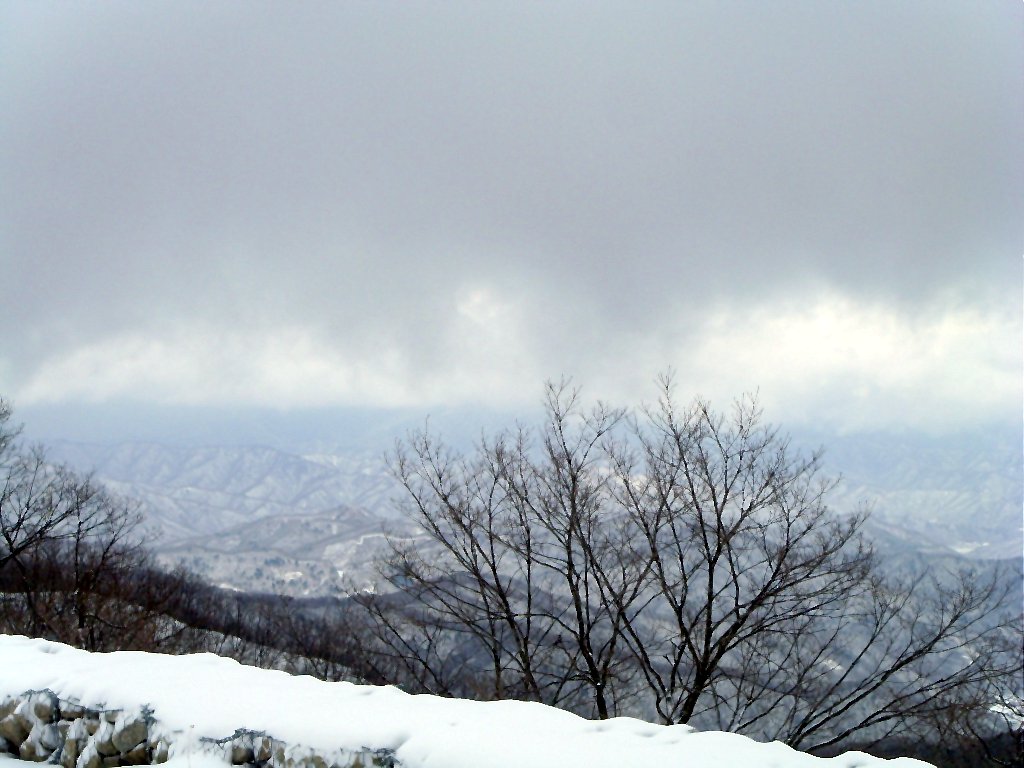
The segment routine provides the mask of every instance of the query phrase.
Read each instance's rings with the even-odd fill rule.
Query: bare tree
[[[1006,594],[995,578],[980,581],[968,573],[900,580],[887,576],[862,533],[866,511],[837,515],[827,505],[836,481],[821,472],[821,453],[802,454],[776,429],[766,424],[754,398],[740,399],[726,417],[701,401],[679,408],[666,375],[658,403],[634,415],[599,404],[589,411],[581,408],[578,392],[563,383],[547,387],[545,424],[536,432],[523,428],[484,440],[470,457],[456,454],[427,432],[412,434],[393,456],[392,469],[407,492],[407,512],[424,531],[420,540],[395,540],[384,568],[390,591],[363,600],[374,623],[374,651],[411,687],[452,695],[530,698],[602,717],[629,712],[670,722],[724,728],[820,751],[856,741],[865,744],[911,733],[998,685],[1012,689],[1015,655],[995,647],[1014,617],[1000,615]]]
[[[605,453],[602,444],[622,420],[624,412],[599,405],[586,413],[579,406],[576,392],[563,384],[548,387],[548,420],[535,447],[526,429],[483,440],[472,459],[456,455],[427,432],[414,433],[392,456],[392,470],[408,493],[408,512],[421,527],[429,544],[392,539],[392,552],[382,571],[400,597],[363,598],[374,620],[381,652],[404,670],[405,679],[431,692],[502,698],[526,698],[606,717],[615,714],[633,673],[621,632],[644,580],[645,565],[623,555],[630,539],[622,527],[627,518],[603,519],[611,476],[598,470]],[[475,691],[458,688],[457,681],[474,680]]]
[[[392,555],[384,566],[385,578],[415,600],[398,611],[379,600],[373,601],[375,618],[389,655],[428,691],[453,695],[463,659],[486,660],[486,674],[476,676],[478,692],[487,698],[519,697],[555,704],[563,703],[568,677],[563,665],[546,665],[548,655],[561,653],[556,644],[556,626],[549,609],[539,610],[543,596],[532,559],[519,558],[519,550],[530,551],[532,531],[521,526],[504,483],[503,468],[489,449],[472,461],[456,456],[426,432],[411,436],[409,446],[397,449],[391,466],[408,492],[412,513],[433,545],[427,549],[407,541],[392,540]],[[547,674],[549,667],[557,670],[554,679]],[[522,547],[507,546],[516,540]]]
[[[661,718],[667,722],[693,722],[772,738],[817,751],[856,738],[867,744],[909,730],[992,676],[1006,677],[1012,657],[989,650],[990,642],[1008,627],[1009,618],[997,615],[1007,596],[996,577],[980,581],[969,572],[942,579],[927,574],[902,583],[885,576],[862,533],[865,511],[838,517],[826,504],[835,481],[820,475],[821,452],[802,457],[778,431],[764,424],[755,400],[737,401],[729,417],[716,414],[701,400],[682,410],[674,403],[670,378],[664,378],[661,399],[634,428],[639,460],[624,452],[616,460],[621,498],[648,547],[653,562],[649,621],[627,624],[627,635]]]
[[[21,428],[10,425],[11,407],[6,401],[0,399],[0,570],[44,541],[66,538],[70,535],[69,525],[96,492],[92,484],[80,482],[79,478],[65,468],[53,466],[47,462],[44,451],[40,447],[23,448],[16,442]]]
[[[175,594],[171,582],[148,578],[151,564],[136,532],[141,518],[135,505],[110,495],[88,477],[83,477],[62,466],[49,464],[41,447],[23,448],[16,441],[19,430],[9,427],[11,411],[7,403],[0,404],[0,574],[5,591],[0,618],[9,630],[48,637],[92,650],[127,648],[155,649],[170,642],[180,628],[161,612]]]
[[[856,515],[841,521],[830,514],[824,500],[831,483],[818,477],[819,456],[794,457],[775,431],[761,426],[754,402],[738,402],[728,422],[700,402],[678,413],[666,380],[662,400],[634,431],[640,446],[640,465],[627,453],[616,461],[621,503],[626,507],[652,558],[652,612],[660,619],[646,627],[636,622],[628,627],[630,641],[654,699],[657,714],[667,722],[688,722],[718,698],[735,649],[781,632],[805,618],[834,611],[864,582],[871,557],[856,534],[863,517]]]
[[[557,606],[559,594],[569,596],[565,615],[551,616],[572,652],[575,666],[574,675],[588,687],[595,714],[600,718],[612,716],[631,693],[634,667],[628,664],[623,634],[639,611],[640,599],[652,562],[645,552],[636,549],[629,518],[611,505],[611,478],[606,457],[615,444],[614,433],[627,414],[621,409],[611,409],[599,402],[590,412],[580,409],[578,391],[564,382],[546,387],[546,418],[535,459],[522,430],[511,452],[500,438],[492,449],[511,500],[521,537],[509,543],[522,560],[552,577],[544,592],[549,602]]]

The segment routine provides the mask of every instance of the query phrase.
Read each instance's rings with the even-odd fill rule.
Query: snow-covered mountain
[[[233,588],[299,595],[327,595],[370,581],[372,557],[382,544],[385,527],[405,537],[416,533],[396,512],[401,493],[379,455],[352,452],[299,454],[258,446],[171,447],[154,443],[93,444],[58,441],[49,445],[51,457],[85,471],[91,471],[114,491],[140,501],[164,563],[183,562],[215,583]],[[1024,549],[1022,529],[1022,490],[1024,484],[1020,442],[1011,432],[968,436],[954,441],[916,436],[866,435],[825,438],[827,472],[844,477],[831,499],[841,512],[867,503],[874,512],[868,528],[883,552],[916,552],[990,558],[1020,558]]]
[[[374,580],[374,559],[385,547],[385,530],[401,536],[415,535],[415,531],[402,521],[384,520],[360,508],[339,507],[325,512],[266,516],[222,530],[215,534],[190,537],[160,547],[158,559],[169,564],[181,563],[221,587],[246,591],[271,592],[296,596],[338,595],[370,586]]]
[[[1024,552],[1024,458],[1019,431],[1010,430],[960,435],[956,439],[911,435],[853,435],[825,440],[827,471],[844,478],[830,499],[836,508],[847,509],[866,503],[872,511],[874,530],[904,544],[937,552],[947,548],[973,558],[1020,558]]]
[[[163,532],[166,544],[203,533],[213,533],[263,517],[325,512],[343,505],[371,510],[377,515],[387,516],[395,488],[381,459],[357,454],[343,456],[297,455],[262,446],[173,447],[151,443],[122,443],[109,446],[83,443],[57,442],[48,446],[51,457],[83,471],[91,471],[115,492],[144,501],[149,522]]]
[[[382,543],[385,528],[407,536],[408,526],[393,513],[397,489],[381,458],[359,454],[301,456],[266,447],[173,447],[150,443],[90,444],[59,441],[49,445],[51,458],[92,473],[115,493],[140,501],[149,538],[165,565],[182,563],[221,586],[249,591],[269,591],[297,595],[330,595],[352,585],[363,586],[371,579],[371,561]]]

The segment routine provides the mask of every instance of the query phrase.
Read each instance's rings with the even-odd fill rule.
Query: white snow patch
[[[990,546],[990,542],[964,542],[964,543],[951,546],[952,549],[959,554],[966,555]]]
[[[225,768],[191,751],[184,742],[225,737],[240,728],[262,731],[293,746],[303,745],[325,755],[339,750],[392,749],[403,768],[523,768],[620,768],[634,764],[715,768],[726,766],[773,766],[777,768],[921,768],[927,764],[907,758],[885,761],[856,752],[829,759],[812,757],[777,742],[764,744],[733,733],[697,732],[685,725],[661,726],[630,718],[592,721],[540,704],[515,701],[479,702],[404,693],[393,687],[362,686],[344,682],[328,683],[310,677],[248,667],[212,654],[169,656],[138,652],[90,653],[57,643],[18,636],[0,635],[0,695],[19,695],[28,690],[50,689],[61,698],[125,709],[150,705],[161,731],[177,734],[169,768]]]

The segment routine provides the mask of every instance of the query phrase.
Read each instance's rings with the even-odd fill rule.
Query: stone
[[[40,762],[46,759],[50,753],[41,754],[36,748],[35,744],[31,741],[27,739],[21,743],[19,750],[19,755],[22,760]]]
[[[120,753],[126,753],[145,741],[148,736],[148,727],[144,720],[123,721],[119,726],[115,726],[111,739],[113,747]]]
[[[230,760],[233,765],[242,765],[254,762],[254,752],[252,748],[243,744],[232,744],[230,752]]]
[[[44,723],[48,723],[56,719],[55,716],[57,712],[57,697],[46,691],[34,694],[32,698],[32,711],[36,718]]]
[[[146,743],[144,741],[123,755],[122,763],[125,765],[141,765],[149,762],[149,751]]]
[[[63,768],[75,768],[79,754],[79,741],[73,737],[65,740],[63,748],[60,757],[60,763]]]
[[[102,764],[102,758],[96,750],[94,743],[89,743],[83,749],[76,762],[76,768],[101,768]]]
[[[34,728],[29,738],[40,745],[44,749],[51,753],[60,747],[63,742],[60,731],[54,723],[39,723]]]
[[[72,739],[77,741],[84,745],[88,741],[90,734],[87,728],[87,722],[81,719],[70,721],[69,726],[64,735],[64,739]]]
[[[267,762],[271,759],[273,750],[273,740],[268,737],[259,737],[254,744],[254,758],[257,763],[263,763]]]
[[[0,735],[10,742],[15,746],[20,746],[26,739],[30,731],[30,727],[26,728],[24,719],[15,713],[12,713],[0,720]]]
[[[95,710],[74,702],[64,702],[48,691],[37,691],[18,698],[0,699],[0,754],[9,753],[28,761],[40,762],[48,760],[57,768],[118,768],[168,762],[172,748],[158,729],[150,729],[152,711],[144,708],[141,715],[130,710]],[[222,759],[240,768],[394,768],[393,750],[366,750],[334,752],[335,762],[302,747],[289,749],[288,745],[260,732],[239,729],[232,739],[217,742],[223,750]]]
[[[103,719],[100,723],[99,728],[94,735],[91,742],[95,747],[101,757],[106,757],[116,755],[118,750],[113,744],[113,726],[107,721]]]
[[[26,733],[30,733],[33,727],[38,721],[34,714],[31,704],[31,699],[27,699],[20,702],[10,717],[19,722]]]
[[[160,739],[152,750],[152,764],[158,764],[167,762],[169,755],[169,748],[166,742]]]
[[[75,720],[83,718],[88,714],[88,710],[81,705],[69,702],[59,702],[59,709],[61,718],[65,720]]]

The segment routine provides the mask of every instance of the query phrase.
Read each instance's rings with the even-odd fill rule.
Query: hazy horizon
[[[257,407],[178,406],[131,403],[40,405],[14,409],[14,423],[22,426],[25,441],[46,444],[58,441],[102,445],[126,443],[155,443],[172,447],[261,446],[298,454],[321,450],[330,452],[382,454],[411,431],[427,428],[446,441],[465,450],[473,446],[482,434],[492,435],[520,424],[532,429],[543,425],[540,400],[534,406],[517,409],[468,406],[427,409],[407,408],[326,407],[283,410]],[[964,441],[976,448],[981,456],[996,446],[1016,446],[1024,459],[1024,426],[1014,423],[975,425],[954,430],[891,425],[887,427],[840,430],[828,424],[791,423],[774,417],[768,410],[763,419],[805,448],[823,447],[827,457],[835,447],[889,440],[895,450],[914,445],[935,447]],[[713,402],[717,410],[728,410],[730,402]],[[841,472],[841,464],[830,471]]]

